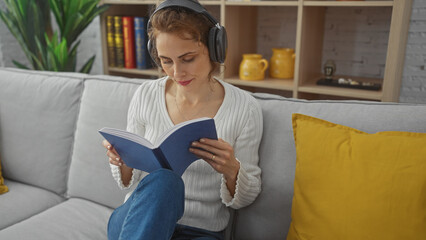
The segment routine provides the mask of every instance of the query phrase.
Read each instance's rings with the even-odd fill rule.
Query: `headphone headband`
[[[227,45],[227,36],[225,28],[219,24],[219,23],[199,2],[192,0],[165,0],[155,9],[148,21],[148,29],[150,28],[151,22],[151,17],[160,10],[171,7],[182,7],[190,10],[197,13],[201,14],[207,18],[214,26],[210,28],[208,35],[208,46],[210,57],[210,59],[214,62],[224,63],[226,57]],[[153,43],[149,40],[147,45],[149,54],[152,56],[151,51],[154,51]],[[153,58],[154,62],[157,60]]]
[[[214,25],[218,24],[218,21],[211,15],[208,12],[201,4],[192,0],[166,0],[159,4],[159,5],[151,15],[151,16],[155,14],[158,11],[165,8],[172,7],[181,7],[186,8],[195,12],[202,14],[208,18]]]
[[[162,2],[161,2],[157,8],[157,10],[165,7],[172,6],[178,6],[190,8],[190,9],[199,13],[205,11],[205,8],[197,2],[193,0],[166,0]]]

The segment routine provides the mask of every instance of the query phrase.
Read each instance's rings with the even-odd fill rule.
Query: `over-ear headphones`
[[[195,1],[191,0],[166,0],[160,4],[151,15],[151,16],[148,22],[148,29],[149,29],[152,16],[159,10],[171,7],[183,7],[191,10],[197,13],[202,14],[208,18],[214,25],[209,31],[208,38],[208,47],[210,58],[213,62],[224,63],[226,57],[227,47],[227,36],[226,29],[218,23],[218,21],[211,15],[208,12],[201,4]],[[152,59],[156,62],[156,59],[152,56],[152,52],[154,48],[153,44],[149,38],[147,46],[148,51]]]

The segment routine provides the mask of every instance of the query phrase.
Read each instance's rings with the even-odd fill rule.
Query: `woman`
[[[200,12],[201,4],[188,0],[165,0],[152,15],[149,22],[149,35],[151,55],[168,76],[155,81],[144,82],[135,93],[129,108],[127,130],[143,136],[152,142],[162,133],[174,125],[187,120],[203,117],[214,118],[219,140],[204,139],[194,142],[189,150],[205,161],[197,161],[190,165],[181,177],[168,170],[158,170],[149,174],[127,167],[111,145],[106,140],[102,143],[107,149],[113,175],[121,188],[136,188],[125,197],[125,203],[112,213],[108,227],[108,237],[112,239],[224,239],[223,232],[227,225],[230,215],[228,207],[236,209],[250,205],[260,192],[260,169],[258,165],[258,150],[262,132],[262,116],[260,107],[254,98],[245,92],[222,81],[212,77],[224,59],[220,57],[211,56],[212,51],[218,51],[226,45],[226,41],[216,43],[224,46],[209,46],[211,29],[215,26],[215,20],[206,12]]]

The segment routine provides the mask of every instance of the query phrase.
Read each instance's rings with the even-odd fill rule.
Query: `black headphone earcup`
[[[151,58],[152,60],[153,58],[153,57],[151,53],[152,49],[152,44],[150,38],[147,43],[147,50]]]
[[[215,26],[210,29],[209,33],[208,46],[209,50],[210,58],[213,62],[224,63],[226,57],[227,45],[227,36],[225,28],[220,26]]]
[[[216,34],[216,56],[217,62],[222,63],[224,63],[226,58],[227,48],[228,43],[227,42],[227,35],[226,30],[224,27],[220,26],[217,31]]]
[[[150,57],[153,63],[154,63],[158,66],[160,66],[158,62],[157,61],[157,60],[153,55],[154,48],[151,40],[149,39],[148,38],[147,46],[147,50]]]
[[[216,54],[216,32],[217,28],[215,27],[211,27],[209,31],[208,42],[208,47],[210,58],[210,60],[214,62],[218,62]]]

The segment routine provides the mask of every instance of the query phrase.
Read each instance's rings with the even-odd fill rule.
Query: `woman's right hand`
[[[123,161],[120,157],[119,155],[113,147],[107,140],[103,140],[102,144],[107,150],[107,155],[109,158],[109,163],[113,165],[121,167],[120,169],[121,175],[121,180],[124,186],[128,186],[132,178],[133,172],[132,174],[133,169],[125,165]]]
[[[107,152],[106,153],[109,158],[109,163],[118,166],[123,166],[124,164],[124,163],[117,152],[116,151],[112,146],[107,140],[103,140],[102,144],[107,150]]]

